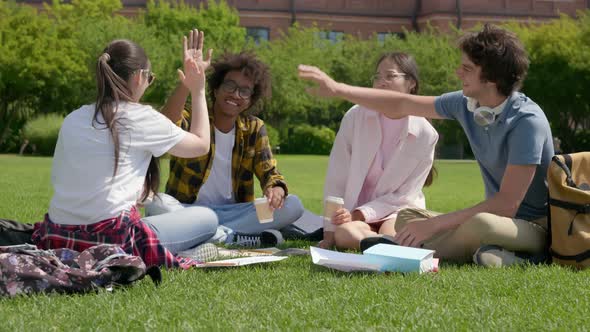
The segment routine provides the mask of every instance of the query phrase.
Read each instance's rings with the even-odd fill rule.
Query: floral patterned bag
[[[129,255],[116,245],[106,244],[94,246],[80,253],[69,249],[39,250],[34,245],[24,244],[25,245],[6,246],[0,247],[0,296],[13,296],[21,294],[29,294],[42,292],[79,293],[105,288],[109,290],[118,285],[127,285],[141,279],[148,274],[157,285],[161,280],[161,274],[159,268],[154,266],[147,269],[144,263],[140,257]]]

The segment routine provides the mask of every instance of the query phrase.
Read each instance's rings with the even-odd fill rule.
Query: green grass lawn
[[[590,308],[590,271],[576,272],[556,266],[537,266],[500,269],[487,269],[474,266],[443,265],[439,273],[423,275],[344,273],[329,270],[313,265],[310,258],[292,257],[284,261],[265,265],[228,269],[179,271],[165,271],[163,284],[156,289],[149,280],[143,280],[133,287],[111,293],[104,292],[82,295],[42,295],[0,300],[0,330],[174,330],[214,329],[219,330],[312,330],[319,329],[350,330],[390,330],[403,328],[409,330],[469,330],[476,329],[509,331],[532,330],[586,330]],[[50,177],[51,159],[0,155],[0,217],[29,222],[40,220],[47,208],[51,194]],[[428,208],[444,212],[460,208],[483,199],[483,189],[477,165],[471,162],[440,161],[437,165],[439,173],[434,185],[426,190]],[[280,171],[286,176],[291,192],[296,193],[311,211],[320,212],[327,157],[282,155],[278,157]]]

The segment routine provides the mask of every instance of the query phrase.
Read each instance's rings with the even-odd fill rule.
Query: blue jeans
[[[207,242],[217,242],[228,243],[232,241],[234,233],[247,234],[258,234],[267,229],[274,229],[279,230],[291,224],[301,217],[304,210],[301,202],[297,196],[293,195],[287,196],[282,208],[274,211],[273,222],[260,223],[253,203],[239,203],[220,205],[201,206],[181,203],[173,197],[161,192],[153,201],[145,206],[146,216],[167,216],[156,226],[158,229],[160,223],[167,223],[166,227],[161,228],[162,238],[166,238],[170,242],[178,242],[186,236],[185,232],[188,225],[183,224],[177,226],[177,218],[175,214],[182,212],[182,216],[190,219],[193,224],[204,225],[218,225],[216,231],[208,237]]]
[[[211,210],[203,207],[192,207],[172,212],[149,216],[141,219],[142,221],[151,227],[156,233],[162,245],[174,254],[194,247],[206,241],[216,234],[218,226],[217,216]],[[195,220],[195,214],[203,217]]]

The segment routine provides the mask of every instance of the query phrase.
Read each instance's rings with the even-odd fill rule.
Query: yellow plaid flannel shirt
[[[254,200],[254,187],[253,174],[258,178],[263,191],[270,187],[281,186],[284,190],[286,196],[289,192],[283,176],[277,170],[276,161],[273,157],[264,122],[260,119],[251,115],[240,115],[236,121],[236,139],[232,153],[232,190],[236,202],[250,202]],[[211,133],[211,146],[209,154],[195,158],[182,158],[171,156],[169,178],[166,185],[166,193],[176,198],[182,203],[191,204],[196,200],[200,189],[209,176],[214,158],[215,148],[213,119],[210,115]],[[190,113],[184,109],[179,125],[187,131],[190,127]]]

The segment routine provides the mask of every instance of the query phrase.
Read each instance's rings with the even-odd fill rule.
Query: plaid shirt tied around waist
[[[232,153],[232,192],[237,203],[252,202],[254,198],[254,174],[259,180],[263,191],[270,187],[280,186],[285,190],[285,197],[288,193],[287,185],[276,166],[276,161],[273,157],[264,122],[260,119],[251,115],[239,115],[236,121],[236,139]],[[190,204],[195,202],[200,189],[209,176],[214,158],[215,148],[215,137],[214,130],[211,130],[211,147],[208,154],[195,158],[181,158],[170,156],[170,172],[168,181],[166,185],[166,193],[178,199],[181,203]],[[190,113],[185,109],[179,124],[184,130],[190,130]],[[213,119],[210,115],[211,128],[214,128]]]
[[[177,267],[184,269],[200,264],[196,260],[174,256],[169,250],[162,246],[155,232],[145,223],[141,221],[141,215],[134,206],[131,210],[124,211],[117,217],[86,225],[64,225],[53,223],[46,213],[44,221],[35,224],[32,240],[37,247],[44,250],[66,248],[81,252],[93,246],[101,244],[117,244],[127,253],[142,258],[147,267],[154,265],[168,268]]]

